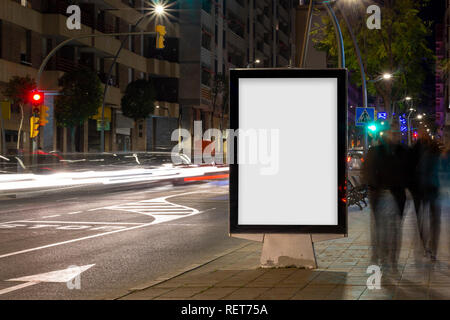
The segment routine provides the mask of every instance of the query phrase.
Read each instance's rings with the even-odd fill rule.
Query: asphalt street
[[[238,247],[244,241],[228,237],[228,186],[226,180],[206,183],[181,186],[169,185],[143,189],[113,190],[106,192],[73,192],[69,194],[58,194],[29,198],[0,201],[0,299],[107,299],[120,296],[129,289],[168,273],[184,268],[223,251]],[[68,285],[65,281],[71,270],[85,270]]]

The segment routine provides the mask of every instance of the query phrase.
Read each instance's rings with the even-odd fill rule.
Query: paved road
[[[242,240],[229,238],[227,232],[228,223],[227,202],[228,186],[222,181],[186,186],[161,186],[154,188],[102,193],[79,193],[50,195],[46,197],[1,201],[0,212],[0,299],[97,299],[117,297],[126,290],[165,274],[193,264],[201,260],[242,244]],[[66,283],[51,282],[31,283],[24,281],[5,281],[65,269],[71,266],[87,266],[80,278],[81,289],[69,290]],[[56,279],[47,274],[47,282]],[[55,277],[61,280],[65,277]]]

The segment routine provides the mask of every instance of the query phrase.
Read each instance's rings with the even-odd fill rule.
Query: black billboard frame
[[[338,192],[338,221],[337,225],[239,225],[238,220],[239,215],[238,208],[238,179],[239,165],[237,161],[238,157],[238,139],[235,139],[234,144],[233,162],[229,165],[230,169],[229,184],[229,234],[269,234],[273,233],[278,234],[348,234],[348,215],[346,193],[347,163],[346,165],[347,151],[347,100],[348,78],[347,69],[310,69],[288,68],[254,68],[252,69],[230,69],[230,129],[235,130],[239,130],[239,79],[244,78],[333,78],[337,79],[338,87],[337,92],[338,98],[337,109],[337,129],[336,136],[338,147],[338,184],[335,191]]]

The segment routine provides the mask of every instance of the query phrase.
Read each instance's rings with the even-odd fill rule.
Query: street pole
[[[0,110],[0,118],[1,132],[2,152],[3,155],[6,155],[6,144],[5,131],[3,117],[3,106]],[[1,103],[0,105],[1,107]]]
[[[100,145],[101,143],[100,151],[102,154],[105,150],[105,140],[104,119],[105,107],[106,97],[109,85],[110,77],[111,79],[113,69],[122,50],[126,42],[131,34],[127,34],[129,36],[122,41],[120,46],[113,59],[113,61],[111,65],[110,66],[106,80],[102,101],[101,122],[101,130]],[[144,18],[148,16],[144,15],[135,23],[134,28],[137,28]],[[146,33],[140,32],[139,31],[138,35],[142,35]]]
[[[303,41],[302,45],[302,49],[300,59],[300,63],[299,61],[300,68],[305,68],[306,64],[306,59],[308,47],[309,39],[309,35],[311,28],[312,18],[313,12],[314,0],[310,0],[306,25]]]
[[[340,27],[339,22],[331,6],[328,2],[323,2],[324,5],[330,17],[333,24],[336,36],[336,38],[338,45],[338,58],[339,56],[338,62],[339,68],[344,68],[346,67],[345,56],[344,44],[342,32]]]
[[[407,121],[408,129],[408,146],[411,146],[411,121],[410,117],[411,115],[414,111],[415,110],[411,110],[408,115]]]

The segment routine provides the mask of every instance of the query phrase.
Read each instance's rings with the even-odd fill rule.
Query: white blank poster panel
[[[270,130],[279,130],[279,155],[273,154],[271,159],[278,158],[278,172],[274,174],[262,174],[270,168],[277,170],[273,160],[271,166],[267,159],[258,155],[257,160],[250,164],[248,151],[255,148],[255,143],[249,143],[249,137],[239,136],[238,162],[239,166],[238,185],[238,225],[338,225],[338,184],[337,169],[338,165],[337,126],[338,83],[336,78],[240,78],[239,83],[239,129],[248,132],[252,130],[269,130],[268,137],[270,137]],[[269,139],[268,153],[274,151],[271,145],[274,142]],[[258,135],[259,141],[262,135]],[[246,153],[240,152],[245,149]]]

